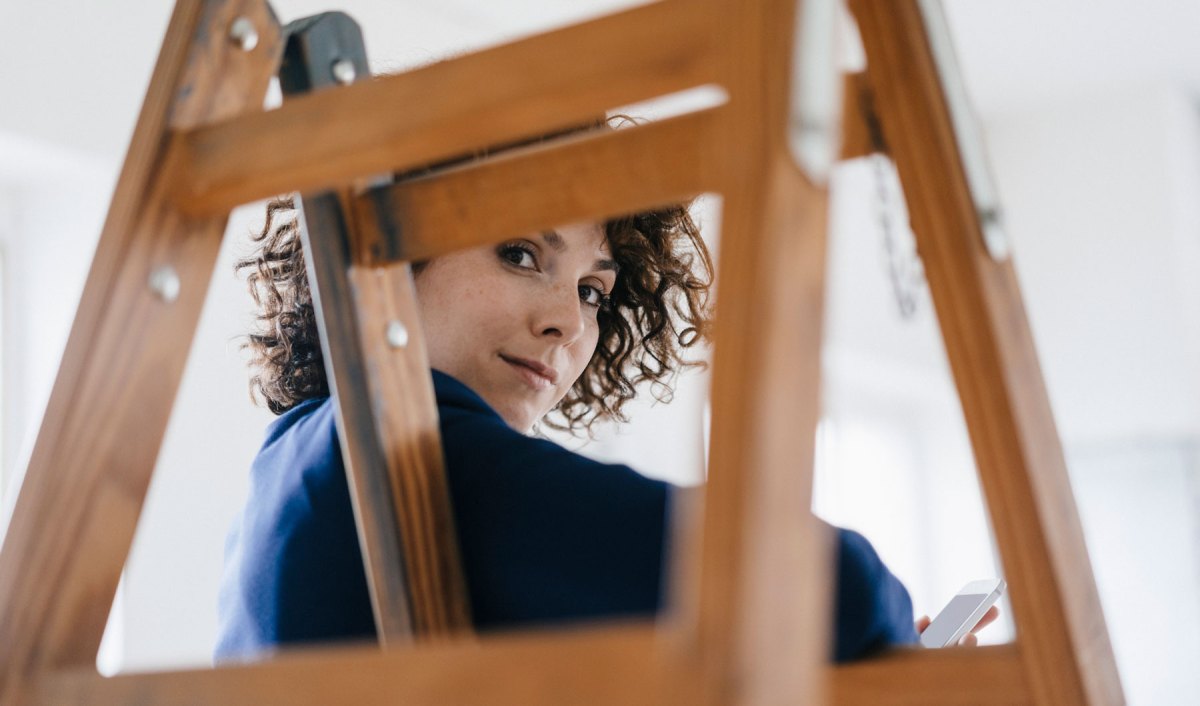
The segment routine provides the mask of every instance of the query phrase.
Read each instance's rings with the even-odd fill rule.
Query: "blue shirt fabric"
[[[626,466],[593,461],[545,440],[530,438],[510,428],[479,396],[454,378],[435,370],[433,374],[448,480],[474,625],[480,631],[556,622],[654,614],[661,605],[663,556],[669,508],[668,484],[646,478]],[[274,420],[251,470],[251,488],[245,509],[229,534],[219,600],[219,634],[215,654],[217,661],[252,657],[287,644],[373,639],[375,632],[363,566],[330,398],[305,401]],[[861,535],[837,529],[838,551],[834,658],[843,662],[887,645],[916,642],[910,596]]]

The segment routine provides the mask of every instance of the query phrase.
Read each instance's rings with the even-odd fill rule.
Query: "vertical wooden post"
[[[995,261],[985,246],[981,221],[973,202],[921,10],[916,0],[851,0],[868,56],[868,81],[876,100],[883,132],[900,173],[914,229],[964,411],[975,457],[1010,589],[1019,647],[1036,703],[1047,705],[1123,703],[1123,696],[1061,448],[1011,261]]]
[[[729,95],[714,147],[724,195],[712,395],[712,442],[699,563],[697,640],[716,704],[819,703],[823,665],[828,657],[828,596],[822,576],[828,575],[828,549],[811,514],[811,476],[818,410],[819,360],[824,291],[826,192],[800,174],[787,145],[794,2],[788,0],[713,3],[716,23],[725,33],[719,69]]]
[[[54,667],[93,666],[176,393],[224,231],[227,216],[188,218],[173,207],[165,192],[167,132],[260,109],[269,77],[276,72],[280,29],[266,4],[258,0],[182,0],[176,7],[109,212],[0,557],[0,703],[19,703],[24,685],[36,671]]]
[[[300,225],[327,375],[335,402],[337,423],[379,640],[384,645],[471,632],[465,580],[460,563],[439,434],[437,412],[408,263],[380,263],[382,242],[367,242],[352,218],[353,188],[339,193],[328,192],[304,197]],[[344,13],[330,12],[290,24],[281,80],[285,95],[292,96],[370,78],[365,49],[358,25]]]

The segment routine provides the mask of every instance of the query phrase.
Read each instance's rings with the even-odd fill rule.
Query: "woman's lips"
[[[507,363],[532,387],[539,390],[552,389],[557,383],[557,370],[536,361],[500,354],[501,358]]]

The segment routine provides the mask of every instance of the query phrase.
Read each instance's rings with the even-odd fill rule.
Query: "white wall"
[[[992,152],[1017,251],[1016,261],[1071,473],[1113,641],[1131,704],[1189,704],[1200,689],[1200,568],[1200,460],[1195,452],[1200,439],[1200,299],[1196,276],[1200,260],[1200,117],[1195,98],[1166,83],[1131,86],[988,123]]]
[[[250,327],[250,302],[242,284],[232,274],[232,260],[249,249],[247,234],[254,219],[261,221],[261,206],[235,211],[225,241],[126,570],[122,591],[122,609],[114,613],[119,641],[106,645],[105,663],[114,670],[202,662],[215,638],[215,594],[221,565],[223,537],[245,494],[246,471],[272,415],[248,404],[246,371],[236,339]],[[4,260],[4,467],[9,473],[1,473],[6,511],[11,509],[24,467],[57,368],[102,223],[116,166],[38,141],[0,139],[0,157],[20,158],[41,165],[20,181],[0,179],[0,207],[5,225],[0,231]]]
[[[125,572],[123,627],[124,649],[119,665],[122,670],[205,663],[216,638],[216,596],[223,559],[223,541],[236,513],[241,510],[248,487],[248,469],[273,414],[249,403],[245,357],[240,348],[241,339],[251,327],[251,304],[243,283],[233,275],[233,261],[250,250],[247,235],[251,226],[261,228],[262,204],[237,210],[229,225],[142,516]]]
[[[959,401],[951,378],[929,292],[922,279],[906,285],[916,307],[910,318],[901,315],[889,270],[880,211],[887,211],[897,252],[909,259],[915,251],[897,176],[889,164],[881,170],[871,158],[839,165],[833,179],[823,383],[824,421],[819,435],[815,509],[825,519],[863,532],[909,589],[917,615],[935,615],[961,587],[971,580],[1000,576]],[[1000,623],[982,635],[983,642],[1002,642],[1011,638],[1011,611],[1004,610]]]
[[[1200,231],[1196,230],[1200,119],[1190,99],[1166,86],[1132,86],[1111,93],[989,122],[988,131],[1000,189],[1017,252],[1016,263],[1026,296],[1034,305],[1032,321],[1062,433],[1068,443],[1122,437],[1176,437],[1200,433],[1200,347],[1196,346],[1200,315],[1194,266]]]
[[[1103,605],[1130,704],[1191,704],[1200,685],[1194,666],[1200,659],[1200,371],[1200,300],[1195,273],[1200,262],[1200,114],[1192,97],[1170,84],[1135,84],[989,117],[986,132],[1024,297],[1064,448]],[[869,186],[874,178],[866,163],[843,165],[835,180],[826,388],[827,419],[818,471],[817,511],[867,534],[912,591],[918,613],[936,611],[963,582],[998,572],[970,455],[927,297],[920,296],[917,316],[904,322],[894,313]],[[987,633],[987,642],[1010,635],[1010,625]]]
[[[113,182],[111,167],[103,161],[51,143],[0,133],[0,190],[0,247],[3,251],[3,370],[2,375],[3,453],[0,457],[0,491],[17,485],[36,420],[41,416],[90,262]],[[13,498],[9,492],[1,498],[7,505]]]

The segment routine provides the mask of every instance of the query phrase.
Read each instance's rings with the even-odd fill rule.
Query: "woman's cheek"
[[[574,354],[575,374],[576,379],[582,375],[588,364],[596,352],[598,343],[598,327],[592,325],[588,330],[586,336],[581,341]]]

